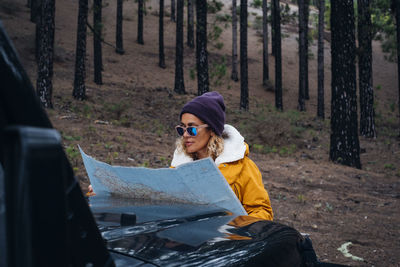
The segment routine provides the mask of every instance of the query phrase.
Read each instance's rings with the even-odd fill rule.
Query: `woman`
[[[268,194],[263,185],[261,173],[253,161],[248,158],[249,149],[243,138],[240,134],[233,126],[225,124],[225,107],[223,98],[218,92],[209,92],[197,97],[185,104],[180,114],[181,124],[176,127],[178,134],[182,137],[178,139],[171,166],[176,167],[184,163],[208,157],[212,158],[249,215],[255,217],[268,220],[273,220],[273,213]]]

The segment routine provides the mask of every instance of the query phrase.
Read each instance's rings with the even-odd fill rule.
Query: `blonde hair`
[[[227,135],[223,132],[222,136],[212,135],[209,140],[207,146],[207,155],[213,159],[215,161],[216,158],[220,155],[221,155],[224,149],[224,138],[227,138]],[[194,160],[198,159],[196,153],[188,153],[184,144],[184,139],[185,138],[181,137],[177,139],[176,144],[178,151],[182,152],[186,155],[190,157]]]

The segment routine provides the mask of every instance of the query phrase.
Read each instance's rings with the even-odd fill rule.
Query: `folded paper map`
[[[114,166],[98,161],[84,153],[82,149],[79,147],[90,182],[96,195],[114,195],[120,198],[125,198],[141,200],[152,200],[173,203],[209,205],[225,209],[237,215],[247,215],[240,202],[215,164],[210,158],[199,160],[178,166],[177,168],[163,168],[155,169],[140,167],[132,167]]]

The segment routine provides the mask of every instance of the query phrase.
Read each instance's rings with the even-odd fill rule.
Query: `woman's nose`
[[[187,130],[185,129],[183,136],[184,137],[190,137],[190,136]]]

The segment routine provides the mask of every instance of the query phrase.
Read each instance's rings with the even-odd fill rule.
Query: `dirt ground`
[[[249,31],[249,74],[250,112],[239,111],[240,84],[230,80],[231,24],[216,20],[216,15],[209,15],[210,28],[217,24],[224,30],[217,41],[209,43],[209,55],[211,88],[223,94],[227,107],[227,121],[239,129],[251,147],[251,156],[262,172],[265,186],[269,192],[275,215],[275,221],[292,226],[311,237],[320,260],[354,266],[400,266],[400,150],[397,102],[398,97],[396,64],[385,61],[378,43],[374,43],[374,81],[376,101],[376,119],[378,136],[375,140],[360,137],[362,170],[336,165],[329,161],[330,67],[329,42],[325,41],[325,87],[326,121],[315,119],[317,101],[316,42],[310,47],[313,54],[309,64],[310,100],[306,102],[307,113],[296,112],[298,83],[297,29],[295,24],[284,25],[282,45],[283,55],[283,113],[274,110],[274,93],[262,88],[262,48],[256,23],[251,21]],[[56,16],[53,109],[47,111],[54,126],[62,133],[65,149],[85,192],[88,180],[77,149],[78,144],[89,154],[100,160],[117,165],[155,167],[168,167],[174,147],[175,139],[174,127],[178,122],[178,115],[182,105],[197,94],[197,81],[193,78],[195,63],[195,51],[185,47],[185,83],[187,94],[179,96],[173,92],[174,85],[175,25],[169,16],[165,16],[165,37],[166,69],[158,68],[158,6],[156,0],[147,1],[147,14],[144,19],[144,46],[136,43],[136,4],[132,1],[124,1],[124,55],[118,55],[110,45],[103,45],[103,85],[93,84],[92,34],[88,33],[87,53],[87,101],[76,101],[72,97],[75,57],[76,29],[78,0],[57,1]],[[0,5],[0,18],[7,30],[33,83],[36,84],[36,66],[34,58],[34,24],[29,21],[29,11],[24,0],[1,0]],[[103,0],[104,39],[111,44],[115,43],[115,27],[116,1]],[[347,257],[337,249],[347,242],[353,243],[348,247],[350,253],[362,259]],[[274,58],[270,55],[270,74],[273,85]],[[230,5],[226,5],[222,14],[228,12]],[[166,11],[169,15],[169,1],[166,1]],[[89,22],[93,23],[90,10]]]

